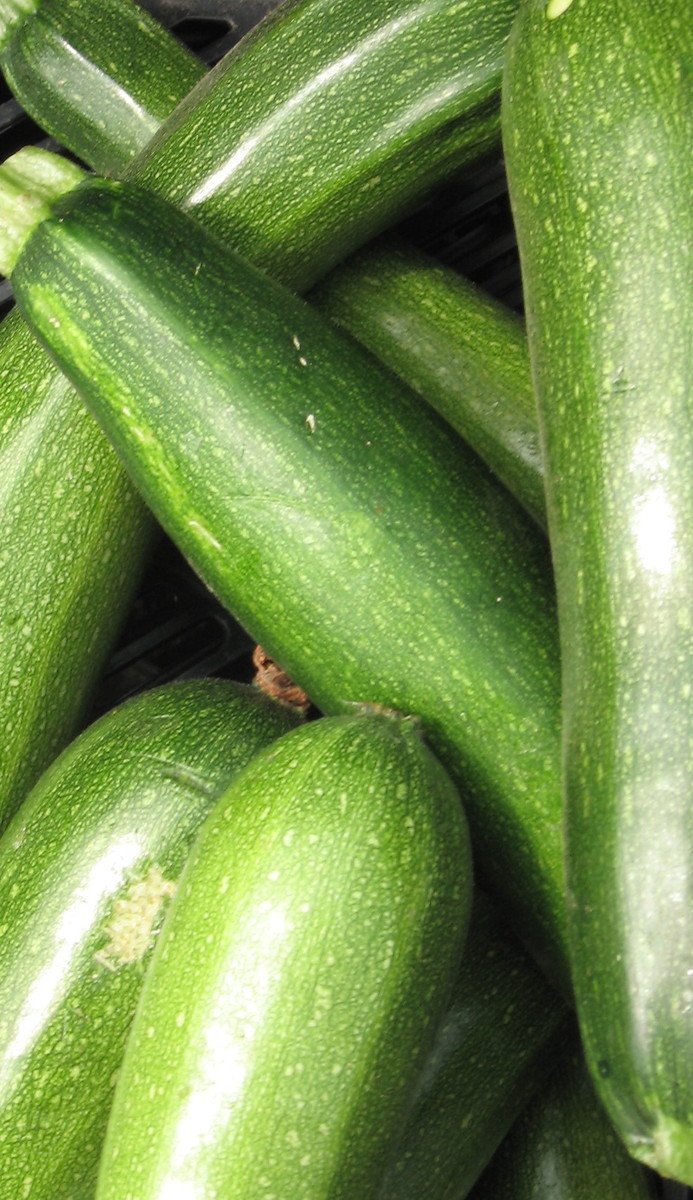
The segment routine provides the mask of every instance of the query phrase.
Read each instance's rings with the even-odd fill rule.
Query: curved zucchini
[[[526,336],[521,320],[455,272],[393,237],[362,250],[332,273],[309,297],[325,314],[345,328],[439,412],[475,450],[541,526],[546,524],[544,488],[535,400],[532,385]]]
[[[416,1096],[396,1153],[377,1198],[381,1200],[463,1200],[521,1112],[560,1058],[568,1011],[502,923],[484,896],[476,891],[463,958],[450,1001],[418,1085]]]
[[[499,139],[499,95],[504,49],[518,0],[486,0],[482,3],[438,0],[305,0],[282,6],[249,34],[189,95],[137,159],[132,178],[194,214],[228,243],[279,281],[303,291],[341,259],[415,205],[437,183]],[[181,156],[188,168],[187,178],[180,174]]]
[[[197,839],[148,976],[119,1078],[99,1175],[98,1200],[186,1195],[241,1200],[264,1200],[269,1195],[316,1200],[375,1196],[381,1178],[383,1159],[400,1130],[410,1091],[447,999],[462,948],[471,897],[471,866],[466,825],[456,789],[420,737],[412,720],[386,714],[327,718],[289,733],[250,764],[218,804]]]
[[[149,140],[178,103],[204,74],[204,67],[157,22],[137,5],[119,0],[100,0],[94,4],[69,0],[4,0],[0,10],[0,63],[5,80],[17,98],[41,126],[101,174],[119,173]]]
[[[320,274],[323,257],[330,260],[371,231],[375,214],[383,221],[440,173],[463,144],[465,155],[484,148],[490,124],[496,134],[501,55],[517,0],[488,1],[442,51],[438,35],[454,21],[459,27],[459,0],[408,0],[399,6],[401,21],[393,20],[392,1],[303,0],[285,7],[209,79],[204,91],[204,121],[199,125],[187,104],[184,130],[176,119],[176,160],[167,141],[161,147],[162,176],[155,185],[184,204],[207,195],[216,222],[227,208],[242,250],[258,249],[266,233],[274,255],[279,209],[286,246],[300,244],[299,262],[283,264],[283,277],[294,286]],[[23,438],[12,440],[1,460],[7,488],[0,489],[0,524],[3,528],[0,591],[16,624],[0,640],[0,722],[7,750],[0,769],[0,824],[80,721],[96,673],[115,637],[138,579],[147,544],[145,511],[92,423],[84,420],[80,403],[58,380],[56,369],[12,316],[0,338],[9,367],[0,396],[0,423],[22,424]],[[0,7],[0,64],[17,79],[25,106],[80,156],[117,172],[129,161],[155,119],[187,93],[193,68],[170,36],[143,23],[129,0],[35,0],[6,0]],[[363,143],[370,125],[357,123],[348,140],[334,139],[329,157],[321,142],[312,161],[307,153],[325,126],[341,122],[354,99],[353,56],[358,45],[360,78],[404,70],[419,15],[409,93],[400,88],[397,121],[377,129],[377,146]],[[244,144],[244,170],[263,181],[263,204],[239,209],[232,176],[233,155]],[[296,79],[296,95],[270,95],[277,60],[284,90],[290,64]],[[61,81],[72,76],[78,61],[84,86],[67,93]],[[41,396],[60,397],[59,424],[41,403]],[[272,129],[270,163],[266,140],[251,141],[262,128]],[[147,177],[152,183],[160,154],[147,155]],[[314,214],[327,202],[328,220],[321,233]],[[342,197],[335,229],[329,215],[336,194]],[[96,146],[98,130],[108,123],[108,143]],[[357,42],[365,20],[371,30],[370,40]],[[91,638],[69,636],[81,627],[90,630]],[[208,206],[196,204],[198,218],[206,220]],[[140,32],[150,50],[142,54]]]
[[[295,715],[242,685],[210,680],[179,684],[147,693],[105,716],[77,739],[39,781],[0,841],[0,1197],[5,1200],[86,1200],[93,1195],[98,1161],[117,1071],[152,947],[195,833],[220,793],[253,754],[296,723]]]
[[[463,782],[480,863],[532,945],[560,976],[563,967],[564,920],[559,772],[559,668],[548,550],[534,525],[443,422],[350,339],[155,195],[130,185],[85,179],[29,237],[12,277],[24,313],[93,408],[151,507],[198,571],[259,642],[325,712],[340,712],[354,702],[375,702],[419,715],[432,742]],[[19,237],[20,212],[43,160],[25,151],[4,167],[5,229]],[[18,201],[10,195],[18,174]]]
[[[583,1200],[655,1200],[644,1170],[630,1158],[609,1123],[595,1095],[580,1050],[577,1046],[555,1071],[549,1083],[522,1114],[472,1194],[473,1200]]]
[[[523,268],[533,369],[542,428],[550,530],[562,632],[567,860],[573,978],[583,1039],[596,1090],[633,1155],[664,1173],[693,1184],[693,820],[690,797],[693,768],[693,630],[693,424],[691,420],[691,290],[693,101],[687,80],[693,60],[693,23],[678,1],[573,0],[569,5],[526,0],[510,43],[505,93],[505,144]]]

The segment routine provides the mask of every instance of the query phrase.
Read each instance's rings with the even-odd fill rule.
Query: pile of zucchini
[[[11,277],[17,304],[0,337],[0,1200],[604,1200],[652,1200],[668,1178],[693,1186],[693,435],[691,431],[691,179],[693,22],[676,0],[283,0],[210,73],[131,0],[0,0],[0,69],[27,112],[84,164],[28,147],[0,166],[0,270]],[[203,581],[314,703],[311,719],[249,686],[211,678],[153,689],[82,729],[90,698],[161,527],[171,536]],[[502,139],[521,258],[528,328],[470,285],[384,231]]]

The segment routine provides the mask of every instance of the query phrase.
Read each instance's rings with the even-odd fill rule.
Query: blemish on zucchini
[[[166,879],[158,867],[153,864],[144,876],[132,882],[127,892],[116,900],[111,918],[106,926],[107,944],[94,955],[95,961],[110,970],[115,971],[121,967],[139,961],[152,945],[155,925],[166,900],[175,895],[176,883]]]

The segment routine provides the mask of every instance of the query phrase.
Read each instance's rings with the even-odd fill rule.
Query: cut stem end
[[[10,276],[26,242],[38,225],[49,216],[56,200],[76,187],[86,175],[81,169],[58,155],[33,147],[27,147],[12,156],[0,168],[0,273]]]

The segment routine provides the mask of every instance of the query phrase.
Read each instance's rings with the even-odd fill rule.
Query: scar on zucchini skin
[[[151,866],[145,876],[132,882],[125,893],[115,901],[112,914],[105,930],[109,940],[94,956],[94,961],[107,969],[116,972],[120,967],[140,961],[153,944],[155,923],[166,900],[174,895],[177,886],[173,881],[167,880],[157,866]]]

